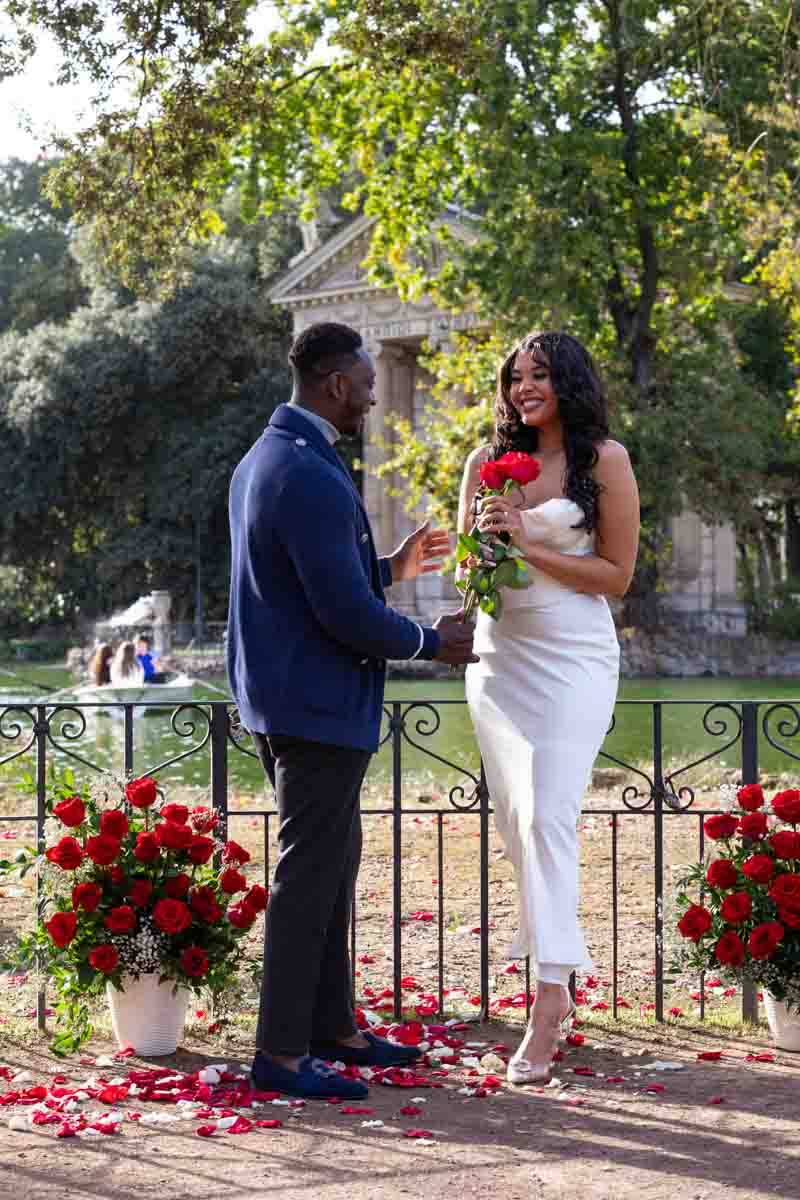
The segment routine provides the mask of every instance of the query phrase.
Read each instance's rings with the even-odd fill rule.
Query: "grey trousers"
[[[289,737],[252,733],[255,747],[275,791],[279,820],[279,852],[266,913],[263,981],[256,1039],[257,1048],[273,1054],[305,1055],[312,1040],[338,1040],[356,1032],[348,935],[362,844],[360,791],[371,753]]]

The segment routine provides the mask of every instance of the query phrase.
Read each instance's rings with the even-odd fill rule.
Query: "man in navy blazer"
[[[357,1030],[351,995],[348,930],[361,851],[360,788],[372,753],[378,748],[387,659],[435,658],[453,665],[472,662],[472,630],[453,616],[440,618],[433,629],[420,626],[386,606],[384,591],[392,582],[436,569],[448,546],[447,534],[421,526],[389,558],[378,558],[361,498],[333,445],[340,436],[357,436],[372,403],[375,371],[358,333],[346,326],[327,322],[304,330],[290,350],[294,387],[292,402],[278,407],[264,433],[236,467],[230,490],[232,565],[228,635],[228,669],[233,696],[275,790],[279,817],[279,854],[266,915],[264,971],[253,1076],[257,1086],[302,1096],[362,1098],[367,1087],[324,1065],[323,1058],[370,1067],[411,1062],[419,1053]]]

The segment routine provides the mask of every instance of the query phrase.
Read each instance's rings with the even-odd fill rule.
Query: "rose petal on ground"
[[[724,1097],[720,1096],[713,1096],[709,1098],[708,1103],[714,1105],[718,1105],[724,1103]]]
[[[722,1056],[722,1051],[704,1051],[697,1054],[698,1061],[719,1061]]]
[[[197,1127],[195,1131],[197,1135],[205,1138],[210,1137],[214,1134],[217,1128],[217,1124],[208,1124]]]
[[[339,1110],[341,1114],[350,1115],[370,1115],[373,1111],[370,1107],[365,1107],[347,1106]]]
[[[428,1139],[433,1140],[435,1136],[432,1131],[423,1129],[409,1129],[402,1132],[406,1138],[423,1139]]]
[[[266,1119],[254,1122],[255,1127],[262,1128],[267,1128],[271,1129],[278,1128],[283,1126],[283,1122],[278,1119]]]

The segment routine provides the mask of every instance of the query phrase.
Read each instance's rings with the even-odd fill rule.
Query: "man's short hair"
[[[136,636],[136,641],[144,642],[151,645],[151,639],[148,634],[144,633],[138,633]]]
[[[301,332],[294,342],[289,353],[289,361],[300,380],[309,380],[315,376],[320,377],[338,370],[347,370],[356,363],[358,351],[363,347],[362,337],[355,329],[343,324],[327,322],[313,324]]]

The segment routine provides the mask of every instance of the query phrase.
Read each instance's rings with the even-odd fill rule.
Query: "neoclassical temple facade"
[[[414,526],[399,498],[391,496],[385,482],[369,472],[381,460],[382,452],[374,443],[375,437],[391,438],[384,420],[390,411],[418,421],[429,396],[429,381],[418,360],[423,343],[446,347],[450,332],[472,327],[474,320],[469,314],[454,315],[440,310],[429,300],[407,304],[393,290],[379,288],[369,282],[361,265],[368,249],[373,219],[362,215],[344,226],[330,223],[324,231],[318,223],[304,227],[304,249],[270,291],[271,302],[291,310],[295,335],[314,322],[331,319],[344,322],[359,330],[376,365],[376,404],[370,416],[364,443],[364,497],[381,554],[390,551]],[[673,522],[674,559],[667,602],[685,618],[695,616],[717,632],[744,633],[744,608],[737,599],[735,541],[731,526],[706,526],[694,513],[686,512]],[[426,621],[455,607],[459,597],[450,579],[434,575],[392,588],[391,605]]]

